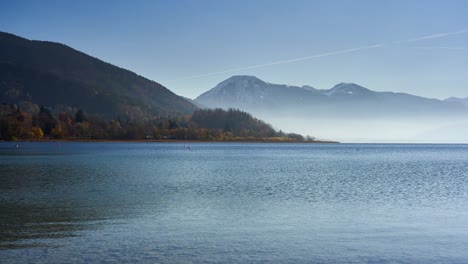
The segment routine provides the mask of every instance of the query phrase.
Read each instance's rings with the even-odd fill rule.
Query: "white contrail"
[[[347,53],[363,50],[373,49],[385,46],[391,44],[398,44],[414,42],[431,39],[446,37],[452,35],[457,35],[461,34],[468,33],[468,29],[458,31],[434,34],[405,40],[391,42],[365,46],[323,53],[308,56],[297,58],[285,60],[262,64],[248,66],[232,69],[208,73],[181,78],[173,80],[166,80],[166,82],[178,80],[183,80],[199,78],[228,73],[259,68],[277,65],[290,63],[324,57]]]
[[[415,49],[432,50],[450,50],[463,51],[467,51],[468,49],[468,47],[459,47],[441,46],[416,46],[412,47],[409,48],[413,48]]]
[[[465,29],[457,31],[442,33],[425,36],[420,37],[406,40],[399,41],[395,41],[392,43],[397,44],[404,43],[413,42],[430,39],[440,38],[452,35],[457,35],[461,34],[468,33],[468,29]]]
[[[352,52],[365,49],[369,49],[381,47],[384,44],[375,44],[377,45],[372,45],[348,49],[336,51],[325,53],[317,54],[304,57],[273,62],[269,63],[254,65],[243,67],[227,70],[214,72],[182,78],[176,80],[183,80],[204,77],[221,74],[246,70],[254,69],[271,66],[280,64],[284,64],[289,63],[317,58],[329,56],[346,53]]]

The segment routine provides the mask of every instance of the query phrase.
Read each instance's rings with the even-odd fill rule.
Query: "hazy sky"
[[[468,97],[468,1],[411,1],[407,0],[399,1],[350,1],[273,1],[222,1],[216,0],[176,1],[26,1],[0,1],[0,31],[5,31],[31,39],[49,40],[63,43],[103,60],[132,71],[161,83],[178,94],[193,98],[233,75],[254,75],[269,82],[296,85],[311,85],[322,90],[340,82],[354,82],[374,90],[387,90],[405,92],[429,97],[444,98],[451,96]],[[450,32],[459,33],[410,42],[406,40]],[[289,60],[337,52],[333,54],[295,61]],[[253,68],[248,66],[270,64],[274,65]],[[243,70],[211,74],[239,68]],[[385,44],[377,47],[368,47],[377,44]]]

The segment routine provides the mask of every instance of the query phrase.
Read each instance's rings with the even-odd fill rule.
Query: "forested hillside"
[[[118,117],[133,119],[140,119],[179,114],[191,114],[197,107],[185,99],[175,94],[163,86],[127,70],[114,66],[76,50],[62,44],[44,41],[32,41],[7,33],[0,32],[0,103],[19,104],[26,102],[49,107],[54,111],[59,111],[69,109],[75,111],[80,108],[87,112],[109,119]]]
[[[292,142],[315,141],[310,137],[305,138],[297,134],[286,134],[280,131],[276,131],[269,125],[264,122],[253,117],[248,113],[233,109],[225,110],[220,109],[208,110],[196,110],[193,115],[179,115],[172,117],[160,117],[150,120],[127,120],[117,119],[107,120],[94,115],[89,115],[80,109],[72,114],[65,111],[54,115],[47,107],[40,107],[34,112],[22,111],[19,106],[2,104],[0,108],[0,140],[55,140],[59,139],[78,140],[193,140],[220,141],[261,141]]]

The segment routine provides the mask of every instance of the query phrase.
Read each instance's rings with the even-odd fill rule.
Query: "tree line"
[[[314,139],[308,135],[305,139],[302,135],[274,130],[270,125],[261,120],[252,117],[249,113],[235,109],[224,110],[220,109],[198,109],[191,115],[182,115],[162,117],[157,116],[143,120],[134,120],[117,118],[110,120],[87,114],[81,109],[73,113],[67,112],[61,112],[53,114],[49,108],[41,107],[35,112],[22,111],[18,105],[2,104],[0,108],[0,140],[32,140],[55,139],[84,139],[97,140],[101,139],[118,140],[195,140],[218,141],[299,141],[313,141]]]

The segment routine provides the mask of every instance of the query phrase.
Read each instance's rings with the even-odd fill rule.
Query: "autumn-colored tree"
[[[64,138],[64,134],[62,128],[62,127],[59,123],[57,126],[52,129],[50,135],[54,138],[60,139]]]
[[[35,139],[39,139],[43,138],[44,134],[41,128],[36,126],[35,126],[31,128],[30,133],[30,137]]]
[[[27,137],[27,132],[25,123],[26,115],[19,110],[18,106],[14,105],[0,105],[0,139],[7,140],[14,140],[22,138]]]

